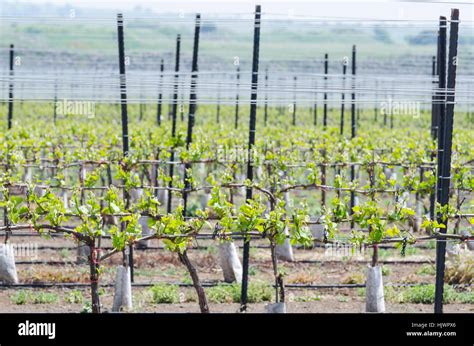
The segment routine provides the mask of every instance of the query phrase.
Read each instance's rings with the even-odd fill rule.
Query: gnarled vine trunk
[[[94,245],[90,245],[90,254],[89,258],[90,270],[91,292],[92,306],[92,313],[100,313],[100,306],[99,289],[98,291],[99,285],[98,283],[99,279],[98,266],[99,268],[97,252]]]
[[[183,254],[179,253],[179,257],[182,262],[188,270],[192,279],[194,287],[198,296],[199,305],[200,307],[201,313],[210,313],[209,309],[207,299],[203,288],[200,282],[197,272],[195,268],[190,261],[186,250],[182,253]]]

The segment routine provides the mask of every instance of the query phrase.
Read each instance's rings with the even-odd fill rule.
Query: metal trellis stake
[[[316,126],[317,126],[317,84],[316,81],[314,86],[315,90],[314,97],[313,110],[313,125]]]
[[[328,70],[328,55],[326,52],[324,62],[324,78],[325,84],[324,86],[325,90],[323,98],[324,98],[323,113],[323,126],[325,130],[327,126],[327,102],[328,96],[326,91],[328,86],[327,87],[327,82],[328,76],[327,78]]]
[[[247,173],[247,177],[251,182],[253,179],[253,162],[252,153],[255,142],[257,99],[258,70],[259,58],[260,33],[261,13],[261,6],[257,4],[255,12],[254,35],[253,50],[252,73],[251,98],[250,111],[248,156]],[[250,241],[245,239],[243,249],[243,270],[242,281],[241,302],[240,311],[246,311],[247,307],[248,272],[249,268],[249,263]],[[252,188],[247,186],[246,195],[246,200],[252,199]]]
[[[296,124],[296,100],[297,96],[296,95],[297,82],[297,78],[295,75],[294,80],[294,96],[292,112],[292,125],[295,126]]]
[[[10,80],[9,89],[8,110],[8,129],[12,129],[13,110],[14,94],[13,96],[14,84],[14,45],[12,44],[10,45],[9,60],[9,66]]]
[[[437,112],[438,108],[436,104],[436,93],[433,93],[432,98],[432,103],[431,124],[431,134],[433,139],[435,140],[437,139],[438,121],[438,116]],[[437,75],[436,64],[436,58],[434,55],[432,58],[432,76],[433,80],[432,82],[434,90],[438,87],[438,83],[435,79]],[[439,40],[439,32],[438,34],[438,42]],[[438,49],[439,51],[439,46]]]
[[[344,128],[345,104],[345,91],[344,93],[345,87],[345,78],[346,74],[347,66],[345,62],[343,62],[343,80],[342,78],[343,88],[342,86],[343,91],[341,95],[341,106],[340,125],[340,133],[342,136],[344,132]]]
[[[216,114],[216,123],[219,124],[220,122],[220,83],[218,83],[217,86],[218,88],[217,93],[217,97]]]
[[[128,121],[127,105],[126,82],[125,61],[124,42],[123,17],[120,12],[117,16],[118,44],[119,62],[120,88],[121,111],[122,129],[123,152],[123,156],[127,157],[129,153]],[[129,247],[129,252],[128,261],[130,269],[131,277],[131,281],[134,281],[133,251],[133,247],[131,244]],[[125,190],[124,194],[127,201],[128,201],[128,194]],[[128,207],[128,202],[126,203]]]
[[[54,93],[53,110],[53,120],[55,125],[56,125],[57,119],[57,113],[58,95],[58,86],[56,78],[55,80]]]
[[[448,70],[447,77],[447,83],[444,137],[444,144],[443,146],[444,152],[441,172],[439,172],[440,190],[439,202],[442,207],[447,206],[449,202],[449,189],[451,169],[452,138],[454,118],[455,94],[456,76],[458,43],[459,9],[452,9],[451,14],[449,42],[449,49],[447,65]],[[434,313],[443,313],[443,300],[445,260],[446,238],[442,238],[437,242],[436,253],[436,280]],[[440,230],[441,233],[447,233],[448,222],[446,221],[446,228]],[[441,218],[440,214],[437,218]]]
[[[165,60],[161,59],[160,68],[160,81],[158,98],[157,107],[157,125],[161,127],[162,113],[162,107],[163,89],[163,81],[164,75],[163,77],[164,67],[164,61]]]
[[[444,154],[444,142],[445,134],[444,130],[445,126],[445,114],[446,110],[444,102],[446,98],[445,92],[446,84],[446,54],[447,32],[447,22],[446,17],[440,17],[439,26],[438,55],[438,91],[436,96],[438,121],[437,127],[438,131],[437,138],[438,142],[437,157],[437,169],[436,200],[439,204],[441,193],[441,186],[442,166]]]
[[[239,128],[238,127],[239,117],[239,97],[240,79],[240,67],[237,67],[236,80],[236,86],[237,92],[236,90],[235,109],[235,129]]]
[[[200,14],[196,14],[195,30],[194,35],[193,55],[192,60],[192,70],[190,90],[190,94],[189,109],[187,130],[186,147],[188,151],[190,144],[192,141],[192,132],[195,120],[196,106],[196,87],[198,75],[198,60],[200,27],[200,23],[201,19]],[[185,168],[184,176],[184,180],[185,190],[189,189],[190,185],[188,179],[188,171],[191,167],[190,163],[186,163]],[[186,217],[187,213],[187,201],[188,193],[184,191],[183,196],[183,212]]]
[[[176,41],[176,49],[175,72],[175,78],[173,94],[172,111],[172,138],[175,138],[176,132],[177,110],[178,99],[179,77],[180,50],[181,37],[178,33]],[[175,164],[171,163],[169,167],[169,176],[171,179],[168,186],[170,188],[168,191],[167,208],[167,212],[170,213],[172,209],[172,193],[171,189],[173,185],[172,180],[174,172],[174,165]],[[171,151],[170,163],[174,161],[175,157],[175,151],[173,147]]]
[[[441,84],[441,78],[445,81],[445,77],[440,76],[440,66],[442,63],[444,67],[443,70],[445,72],[446,53],[445,48],[443,52],[444,56],[445,57],[441,57],[441,29],[442,23],[440,18],[440,28],[437,35],[437,53],[436,57],[433,57],[432,66],[433,85],[434,89],[439,89]],[[431,126],[432,136],[433,140],[438,141],[438,137],[440,118],[440,109],[441,105],[440,102],[439,91],[435,91],[432,98],[432,122]],[[430,208],[429,210],[430,220],[434,220],[435,218],[436,187],[435,187],[430,195]],[[436,153],[432,153],[431,157],[433,159],[437,156]],[[436,82],[435,77],[438,76],[438,80]],[[444,42],[446,42],[446,38],[444,36]],[[446,30],[444,30],[444,35],[446,34]],[[439,148],[439,142],[438,145]]]
[[[351,138],[355,138],[356,134],[356,106],[355,104],[356,96],[355,92],[356,88],[356,47],[357,46],[353,45],[352,52],[352,80],[351,109]],[[355,205],[355,193],[351,190],[350,197],[350,210],[351,216],[353,212],[353,208]],[[355,166],[351,164],[351,181],[355,181]],[[353,222],[351,222],[351,228],[355,227],[354,226]]]
[[[264,114],[264,123],[265,127],[267,125],[268,115],[268,66],[265,70],[265,95]]]

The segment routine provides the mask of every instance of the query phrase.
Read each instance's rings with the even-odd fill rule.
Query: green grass
[[[258,270],[255,266],[250,266],[249,269],[249,276],[255,276],[257,274]]]
[[[165,276],[176,276],[178,273],[177,269],[175,267],[171,266],[167,268],[163,271],[162,275],[163,274]]]
[[[233,284],[229,285],[219,285],[214,287],[206,288],[206,294],[208,298],[209,302],[216,303],[239,303],[241,295],[241,288],[240,284]],[[271,285],[261,282],[250,282],[248,288],[248,303],[255,303],[266,302],[271,300],[273,296],[273,290]]]
[[[390,251],[386,249],[378,249],[378,258],[381,259],[387,259],[390,255]]]
[[[70,249],[61,249],[59,253],[62,259],[66,259],[70,258],[71,254],[69,250]]]
[[[156,275],[156,271],[153,267],[152,269],[135,269],[134,273],[136,276],[151,277],[155,276]]]
[[[285,265],[280,265],[278,268],[278,274],[284,276],[288,276],[290,270],[288,270],[290,269],[284,266]]]
[[[347,302],[349,301],[349,297],[342,295],[337,295],[336,298],[338,302]]]
[[[183,284],[187,284],[189,285],[193,284],[192,278],[191,277],[189,273],[187,272],[182,275],[181,281]]]
[[[74,290],[66,294],[64,298],[65,302],[72,304],[82,304],[84,300],[84,297],[81,291],[79,290]]]
[[[257,255],[258,249],[258,248],[254,246],[250,246],[249,253],[251,257],[255,257]]]
[[[156,304],[168,304],[179,303],[179,287],[175,285],[165,284],[158,284],[150,288],[152,295],[152,302]]]
[[[436,274],[436,270],[434,265],[429,264],[425,264],[418,269],[417,274],[420,275],[434,275]]]
[[[386,301],[393,303],[402,304],[408,303],[413,304],[434,304],[435,286],[431,284],[429,285],[419,285],[408,287],[404,287],[384,286],[384,294]],[[446,304],[458,303],[463,304],[474,304],[474,293],[470,290],[463,291],[457,290],[451,286],[445,284],[444,289],[443,302]],[[365,288],[359,288],[357,291],[359,297],[365,297]]]
[[[432,54],[435,45],[412,45],[406,39],[407,35],[411,37],[420,33],[419,29],[401,28],[400,33],[386,32],[387,39],[381,39],[372,28],[362,28],[358,26],[348,26],[342,29],[333,25],[319,28],[307,28],[295,24],[289,25],[283,23],[279,26],[265,29],[262,33],[264,42],[261,48],[261,54],[268,56],[277,56],[281,59],[312,59],[316,56],[322,56],[321,45],[333,56],[342,57],[349,54],[348,48],[357,40],[359,54],[363,59],[369,55],[374,58],[380,59],[417,54]],[[5,42],[18,41],[31,49],[41,49],[45,47],[70,51],[83,54],[101,50],[106,57],[111,57],[116,52],[115,27],[111,25],[86,25],[78,24],[58,25],[46,23],[13,23],[5,22],[0,27]],[[192,35],[190,27],[182,24],[168,24],[158,26],[152,20],[142,20],[138,22],[132,22],[127,26],[126,39],[127,49],[132,52],[152,51],[157,47],[164,49],[164,53],[171,52],[174,46],[176,34]],[[251,58],[251,49],[252,39],[246,27],[239,25],[231,27],[218,25],[215,32],[203,32],[201,40],[202,50],[207,58],[227,62],[229,58],[238,55],[243,60]],[[182,45],[183,51],[190,51],[192,47],[192,40],[183,40]],[[77,40],[78,33],[88,40]]]
[[[248,287],[248,302],[251,303],[265,302],[271,300],[274,292],[272,287],[268,284],[260,282],[251,282]],[[240,302],[241,292],[240,285],[236,285],[236,291],[234,295],[234,302]]]
[[[419,254],[419,249],[415,247],[411,246],[412,247],[408,246],[407,247],[405,253],[406,256],[415,255]]]
[[[31,298],[31,302],[34,304],[51,304],[59,302],[59,298],[58,294],[54,293],[46,292],[40,292],[38,293],[33,293]]]
[[[106,288],[104,287],[99,287],[98,292],[99,296],[104,296],[108,294],[106,293],[108,293]]]
[[[13,303],[17,305],[22,305],[27,303],[28,296],[28,292],[24,291],[25,290],[20,290],[10,297],[10,298],[12,302]]]
[[[233,301],[233,287],[231,286],[217,285],[219,286],[211,287],[206,289],[206,295],[208,299],[209,302],[214,303],[232,303]]]
[[[422,304],[434,304],[435,291],[433,285],[422,285],[420,286],[414,286],[408,288],[402,292],[402,298],[403,302],[409,303]],[[444,299],[445,301],[448,294],[447,290],[444,295]]]
[[[16,293],[10,297],[11,301],[17,305],[32,304],[51,304],[56,303],[60,300],[58,294],[49,292],[32,292],[21,290]]]
[[[297,302],[314,302],[319,301],[321,300],[321,296],[312,294],[300,296],[295,296],[292,300],[292,301]]]
[[[86,302],[83,306],[80,312],[81,313],[92,313],[92,306],[91,302]]]
[[[408,287],[401,287],[397,288],[393,287],[385,287],[385,295],[388,301],[399,303],[424,304],[434,304],[435,292],[435,286],[431,284],[429,285],[419,285]],[[474,292],[468,291],[459,291],[448,285],[445,285],[444,289],[443,300],[444,304],[457,303],[470,304],[474,303]]]
[[[400,303],[426,304],[434,304],[434,287],[430,285],[421,285],[417,286],[409,287],[403,290],[399,293],[399,297]]]
[[[387,266],[382,266],[382,270],[381,268],[382,274],[383,276],[387,276],[390,275],[391,271],[391,269]]]

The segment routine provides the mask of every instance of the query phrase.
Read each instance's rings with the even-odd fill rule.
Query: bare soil
[[[21,283],[37,283],[46,282],[69,283],[79,282],[88,284],[89,268],[87,264],[76,265],[76,251],[74,241],[65,238],[44,239],[36,237],[14,237],[14,243],[36,243],[39,248],[34,256],[17,256],[16,260],[19,279]],[[322,247],[312,249],[296,249],[295,254],[295,262],[279,262],[279,268],[285,275],[285,284],[363,284],[365,280],[365,269],[370,258],[370,252],[356,256],[329,256]],[[85,302],[91,299],[88,287],[74,288],[0,288],[0,312],[23,313],[31,312],[52,313],[76,313],[81,311]],[[287,288],[287,310],[292,313],[361,313],[365,311],[364,294],[357,288],[313,289],[295,289]],[[381,250],[379,259],[384,269],[384,284],[434,283],[434,249],[426,248],[414,248],[403,258],[397,249]],[[189,276],[176,255],[160,248],[143,251],[135,250],[135,283],[166,283],[189,282]],[[203,282],[224,282],[215,244],[202,240],[197,245],[205,248],[189,250],[190,258],[195,265]],[[187,313],[200,312],[197,302],[185,302],[174,304],[155,304],[150,301],[149,287],[134,287],[134,312],[161,313]],[[273,270],[271,265],[269,249],[254,247],[267,245],[265,241],[252,242],[251,257],[250,280],[273,283]],[[47,292],[57,294],[56,302],[44,304],[35,304],[31,302],[17,304],[13,298],[21,290],[32,292]],[[434,310],[432,304],[401,304],[386,301],[386,311],[392,313],[430,313]],[[100,284],[112,284],[116,267],[122,260],[122,256],[118,254],[103,263]],[[474,304],[445,304],[445,312],[462,313],[474,313]],[[239,306],[235,303],[217,304],[210,303],[211,312],[237,313]],[[101,302],[105,313],[112,307],[113,287],[104,287],[101,292]],[[67,299],[72,290],[80,290],[84,298],[84,302],[79,304],[68,303]],[[264,313],[266,303],[249,304],[248,313]],[[21,264],[30,261],[55,261],[68,264]],[[181,287],[179,291],[188,296],[193,295],[193,288]],[[152,241],[151,246],[163,246],[157,241]],[[41,246],[58,247],[58,249],[42,249]],[[60,249],[67,246],[71,249]]]

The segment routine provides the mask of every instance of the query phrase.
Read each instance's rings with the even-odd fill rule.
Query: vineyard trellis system
[[[309,76],[323,78],[321,85],[302,86],[299,75],[292,74],[291,80],[275,86],[269,84],[270,71],[266,68],[263,76],[264,90],[264,128],[270,118],[269,103],[291,105],[292,126],[297,126],[301,112],[299,104],[309,101],[313,124],[317,126],[317,103],[314,97],[298,99],[297,95],[323,92],[323,115],[322,128],[326,136],[311,139],[309,146],[299,143],[271,146],[257,140],[259,77],[260,31],[263,24],[261,8],[257,5],[253,20],[253,46],[250,82],[242,82],[243,71],[237,66],[234,82],[200,82],[208,73],[198,69],[200,34],[204,21],[198,13],[195,18],[191,73],[180,71],[181,36],[177,34],[174,72],[170,72],[171,81],[165,81],[164,60],[160,60],[159,78],[145,81],[145,87],[153,88],[157,96],[152,101],[139,97],[141,119],[143,112],[142,104],[156,103],[156,130],[160,136],[169,130],[167,143],[130,141],[128,108],[138,100],[129,96],[126,89],[133,85],[127,75],[123,15],[117,14],[117,28],[119,67],[119,98],[102,97],[102,103],[120,104],[122,134],[120,151],[114,143],[107,143],[108,159],[82,159],[60,153],[64,148],[79,152],[85,145],[93,152],[94,144],[85,135],[77,144],[77,136],[71,143],[63,138],[44,144],[29,144],[26,137],[10,135],[12,139],[22,142],[19,146],[8,142],[2,151],[0,166],[5,170],[2,180],[2,198],[5,244],[14,236],[26,236],[21,230],[34,230],[41,234],[64,234],[89,247],[88,259],[93,312],[101,312],[98,290],[101,263],[115,254],[122,254],[124,268],[130,272],[130,281],[134,282],[134,246],[152,239],[162,240],[166,249],[176,253],[189,272],[203,313],[210,312],[204,289],[213,283],[202,282],[187,253],[192,239],[209,239],[232,244],[233,240],[243,239],[240,311],[247,311],[250,255],[250,243],[255,239],[267,239],[271,253],[276,303],[282,303],[284,288],[366,287],[366,285],[285,285],[278,269],[277,248],[290,244],[305,246],[334,243],[373,250],[369,268],[378,268],[378,245],[397,244],[404,254],[407,245],[434,240],[436,244],[436,266],[435,313],[442,313],[446,245],[449,241],[471,243],[474,239],[472,233],[458,233],[461,220],[472,222],[474,214],[462,211],[462,194],[473,193],[473,161],[467,148],[468,161],[462,161],[462,143],[453,149],[453,136],[455,95],[470,96],[467,91],[456,91],[459,10],[453,9],[449,20],[441,16],[439,24],[437,56],[432,61],[432,77],[425,80],[433,84],[428,90],[404,87],[391,89],[393,93],[431,97],[431,141],[418,153],[410,146],[402,156],[399,150],[379,150],[362,142],[368,138],[358,133],[359,105],[367,104],[367,100],[357,100],[359,94],[378,91],[358,84],[365,79],[356,75],[356,44],[352,47],[350,75],[346,74],[349,59],[343,63],[342,75],[330,75],[328,53],[324,57],[324,73]],[[239,132],[239,106],[249,103],[248,139],[239,141],[246,144],[242,160],[219,159],[219,147],[195,139],[194,128],[201,104],[217,104],[215,123],[220,123],[220,105],[227,102],[234,106],[234,128]],[[344,137],[345,93],[350,93],[350,140],[339,147],[329,127],[330,102],[341,103],[338,134]],[[321,192],[320,215],[311,219],[306,204],[289,209],[286,200],[290,191],[316,190]],[[8,128],[5,138],[15,131],[13,109],[15,84],[18,80],[14,73],[14,45],[9,51]],[[185,137],[178,130],[178,109],[183,116],[184,108],[179,99],[180,83],[189,75],[189,103]],[[234,100],[225,100],[219,95],[215,101],[199,97],[198,90],[212,90],[216,85],[225,92],[237,90]],[[407,200],[413,192],[418,205],[426,195],[429,199],[428,217],[408,206]],[[209,199],[206,209],[191,210],[189,200],[193,193],[204,193]],[[171,129],[163,127],[163,105],[170,102]],[[376,197],[382,195],[393,203],[393,210],[379,207]],[[427,230],[428,235],[415,235],[404,225],[412,221],[415,231]],[[318,237],[311,233],[310,226],[323,226]],[[251,93],[248,100],[241,97],[239,90],[244,87]],[[449,203],[454,190],[457,196],[456,207],[452,208]],[[456,222],[455,233],[447,233],[450,220]],[[339,224],[349,224],[350,234],[339,229]],[[271,96],[277,92],[292,92],[294,96]],[[340,101],[329,101],[329,94],[341,95]],[[1,287],[27,287],[28,284],[6,284]],[[395,173],[396,169],[404,174],[401,185]],[[384,117],[390,116],[390,127],[393,131],[393,114],[385,112]],[[238,209],[233,201],[239,197],[244,200]],[[78,169],[78,180],[69,173],[71,169]],[[39,183],[33,183],[33,172],[39,174]],[[103,246],[104,239],[111,239],[112,247]],[[54,102],[56,106],[58,89],[55,82]],[[330,204],[326,201],[329,193],[335,194]],[[53,284],[43,283],[33,287],[49,287]],[[447,52],[447,33],[449,23],[449,48]],[[169,100],[165,94],[169,89],[173,92]],[[158,208],[166,202],[166,213]],[[193,169],[196,165],[202,170],[197,174]],[[79,79],[78,83],[87,86],[88,82]],[[349,169],[348,183],[343,180]],[[54,107],[54,124],[58,116]],[[228,144],[229,151],[237,141]],[[140,150],[152,153],[144,156]],[[147,284],[133,283],[134,287]],[[64,285],[71,287],[81,283]]]

